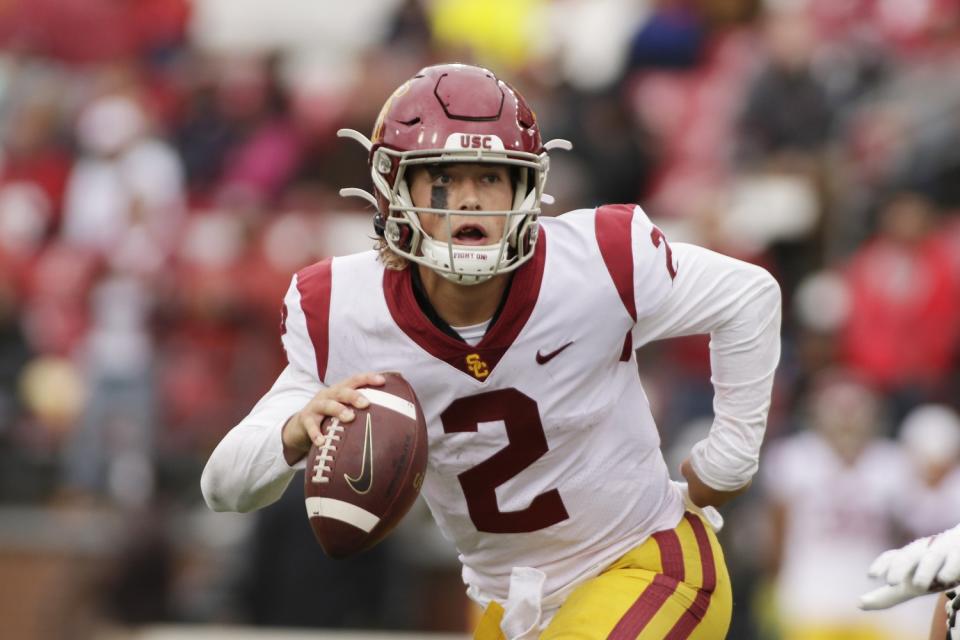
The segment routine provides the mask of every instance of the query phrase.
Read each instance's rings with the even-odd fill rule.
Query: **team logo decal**
[[[466,365],[472,375],[479,380],[485,379],[489,374],[488,365],[481,358],[479,354],[474,353],[466,356]]]
[[[373,475],[372,428],[371,417],[369,412],[366,417],[365,435],[362,456],[362,464],[359,476],[355,478],[345,473],[344,478],[349,487],[358,494],[362,495],[368,493],[372,485]]]
[[[500,151],[504,151],[504,143],[498,136],[489,134],[483,135],[464,133],[453,133],[448,136],[444,146],[445,149],[476,149]]]

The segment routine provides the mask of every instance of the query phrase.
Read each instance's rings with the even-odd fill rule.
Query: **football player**
[[[879,395],[844,370],[833,370],[820,372],[812,381],[801,412],[803,430],[774,442],[766,449],[763,482],[770,513],[770,564],[779,635],[782,640],[821,640],[831,638],[856,638],[860,640],[917,640],[924,636],[914,633],[915,618],[905,622],[907,611],[871,616],[851,605],[870,584],[862,568],[895,541],[894,526],[903,489],[912,475],[904,454],[896,445],[881,436],[882,406]]]
[[[395,91],[381,110],[370,139],[355,131],[340,131],[367,147],[374,192],[346,189],[341,193],[364,197],[376,207],[377,250],[322,261],[295,274],[284,303],[282,340],[290,363],[268,393],[216,448],[204,470],[201,489],[214,510],[248,511],[270,504],[284,491],[328,415],[348,423],[366,402],[356,387],[383,383],[375,371],[398,370],[416,390],[428,423],[429,459],[422,495],[443,532],[457,544],[469,596],[485,609],[475,633],[477,638],[724,638],[731,616],[731,590],[724,559],[713,530],[721,522],[713,508],[745,491],[756,471],[779,351],[780,295],[776,281],[765,270],[688,244],[671,244],[637,205],[610,205],[539,219],[551,149],[570,148],[565,141],[542,142],[535,114],[516,90],[484,68],[449,63],[425,68]],[[695,445],[682,467],[684,485],[671,482],[649,405],[638,376],[635,350],[654,339],[709,332],[716,415],[709,436]]]
[[[884,609],[919,596],[938,592],[948,587],[953,587],[941,596],[935,612],[929,640],[960,640],[960,622],[957,615],[960,607],[960,524],[958,526],[933,536],[922,537],[900,548],[886,551],[877,557],[868,570],[869,576],[885,580],[886,584],[863,595],[860,601],[860,607],[867,610]]]

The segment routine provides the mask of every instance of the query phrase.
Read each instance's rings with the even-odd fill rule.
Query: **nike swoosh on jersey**
[[[570,341],[557,349],[553,351],[546,354],[541,354],[539,350],[536,355],[536,362],[541,365],[545,364],[558,355],[567,348],[573,344],[573,341]]]
[[[345,473],[344,478],[349,487],[355,492],[361,495],[366,494],[372,486],[373,476],[373,459],[372,424],[369,412],[366,417],[364,444],[362,455],[362,464],[359,476],[355,478]]]

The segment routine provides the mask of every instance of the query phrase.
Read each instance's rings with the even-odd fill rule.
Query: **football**
[[[425,420],[414,390],[399,373],[385,372],[385,385],[376,388],[363,387],[358,390],[371,402],[367,409],[354,409],[356,418],[346,425],[335,418],[327,417],[321,425],[323,442],[312,447],[307,458],[304,482],[306,507],[311,526],[317,540],[327,554],[335,558],[347,557],[374,546],[394,528],[408,511],[419,494],[425,474],[427,457],[427,437]]]

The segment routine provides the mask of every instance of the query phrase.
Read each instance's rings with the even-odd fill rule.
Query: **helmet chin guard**
[[[543,191],[549,167],[548,150],[572,148],[567,140],[554,140],[542,145],[535,116],[518,92],[484,68],[452,64],[426,68],[395,91],[381,110],[371,140],[356,130],[340,129],[337,135],[359,141],[368,150],[374,193],[355,188],[341,189],[340,195],[360,197],[377,207],[375,229],[393,252],[413,262],[424,265],[452,281],[464,285],[477,284],[499,274],[515,270],[532,257],[536,243],[541,202],[553,202]],[[471,211],[414,206],[405,176],[410,166],[452,163],[486,163],[510,166],[516,176],[512,209],[500,211]],[[451,227],[452,216],[506,217],[502,238],[490,245],[455,244]],[[439,215],[446,221],[448,240],[438,240],[425,233],[420,221],[419,213]]]

